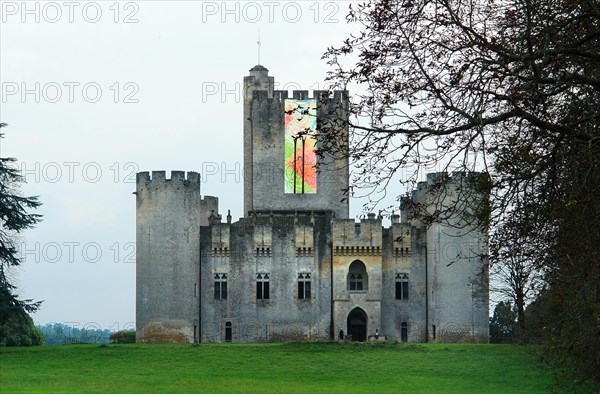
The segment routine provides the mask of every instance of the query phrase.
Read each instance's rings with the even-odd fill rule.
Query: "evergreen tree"
[[[507,339],[511,339],[516,337],[517,329],[517,314],[510,302],[501,301],[501,302],[497,304],[494,310],[493,316],[490,320],[490,340],[493,342],[506,342]]]
[[[24,180],[14,165],[16,158],[2,157],[0,152],[0,289],[0,346],[16,346],[39,345],[43,343],[43,337],[28,314],[35,311],[39,308],[41,301],[21,300],[16,293],[16,287],[11,282],[11,271],[22,262],[15,242],[16,235],[22,231],[33,226],[41,220],[41,215],[26,212],[30,209],[34,209],[41,205],[37,196],[29,197],[24,197],[19,194],[18,187]],[[6,127],[6,123],[0,123],[0,128]],[[0,133],[0,140],[4,134]]]

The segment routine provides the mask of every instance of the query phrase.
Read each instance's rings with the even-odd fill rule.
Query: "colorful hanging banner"
[[[315,99],[299,100],[285,99],[285,146],[284,150],[285,166],[285,193],[306,194],[315,194],[317,190],[316,180],[317,176],[316,167],[316,155],[315,151],[316,143],[316,130],[317,120]]]

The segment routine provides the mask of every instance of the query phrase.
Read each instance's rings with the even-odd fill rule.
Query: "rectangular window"
[[[214,300],[227,300],[227,273],[214,273]]]
[[[256,292],[256,299],[270,299],[270,293],[269,282],[270,278],[269,273],[257,273]]]
[[[408,287],[408,273],[396,273],[395,278],[395,298],[398,300],[408,300],[409,296]]]
[[[311,299],[311,273],[298,273],[298,299],[302,300]]]
[[[352,291],[362,291],[363,289],[363,275],[359,273],[357,274],[352,273],[350,274],[349,275],[349,289]]]

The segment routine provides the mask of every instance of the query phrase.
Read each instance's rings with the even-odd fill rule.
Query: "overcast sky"
[[[15,275],[22,297],[46,301],[33,318],[38,323],[58,322],[118,329],[134,325],[135,315],[135,172],[158,170],[191,170],[203,173],[202,194],[219,196],[221,214],[230,209],[235,221],[242,213],[242,79],[257,62],[257,39],[259,28],[262,45],[261,63],[269,69],[279,89],[323,89],[327,64],[320,59],[328,46],[339,43],[359,27],[346,24],[348,2],[318,1],[216,2],[204,1],[63,2],[1,1],[0,76],[1,85],[0,120],[9,124],[0,148],[2,156],[15,156],[27,180],[22,193],[40,196],[44,221],[34,229],[23,233],[21,239],[25,265]],[[351,216],[360,214],[361,203],[351,203]]]
[[[97,326],[118,329],[133,327],[135,319],[135,191],[135,172],[166,169],[202,172],[202,194],[218,196],[222,215],[230,208],[234,221],[242,215],[242,137],[243,131],[242,80],[258,61],[258,34],[260,29],[261,62],[275,78],[276,89],[324,89],[328,65],[320,58],[329,46],[338,44],[361,27],[346,24],[349,1],[216,1],[109,1],[83,2],[0,1],[0,121],[10,124],[0,145],[0,155],[15,157],[28,183],[21,188],[24,195],[40,195],[43,223],[21,234],[20,245],[25,264],[13,275],[22,297],[45,301],[33,318],[38,323],[61,322],[82,327]],[[362,200],[352,200],[350,206],[351,218],[361,215]],[[403,189],[392,189],[382,206],[393,204]]]

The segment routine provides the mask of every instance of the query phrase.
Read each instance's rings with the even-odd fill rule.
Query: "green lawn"
[[[28,348],[0,348],[0,392],[123,392],[189,392],[194,391],[217,392],[389,392],[435,392],[522,393],[547,392],[552,380],[549,370],[539,370],[535,347],[514,345],[419,344],[367,343],[289,343],[285,344],[223,344],[179,345],[74,345]]]

